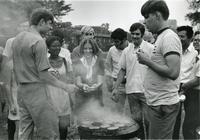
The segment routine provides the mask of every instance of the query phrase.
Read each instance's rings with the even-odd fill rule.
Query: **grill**
[[[107,139],[111,138],[118,139],[133,138],[137,136],[139,128],[139,126],[135,121],[127,122],[101,122],[83,121],[85,122],[81,122],[78,128],[81,140],[82,139],[92,139],[90,138],[97,139]]]

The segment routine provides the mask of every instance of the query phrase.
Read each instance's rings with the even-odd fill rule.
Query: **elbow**
[[[174,80],[175,80],[179,77],[179,73],[174,73],[173,75],[173,73],[169,75],[169,79]]]

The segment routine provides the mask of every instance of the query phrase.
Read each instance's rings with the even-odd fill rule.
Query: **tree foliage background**
[[[200,24],[200,0],[187,0],[187,1],[189,4],[189,9],[192,10],[192,11],[187,14],[186,17],[190,22],[191,20],[192,25],[194,26],[198,24],[199,22]]]
[[[2,42],[6,42],[3,40],[5,40],[16,35],[17,31],[17,29],[22,22],[28,21],[29,17],[33,10],[37,8],[44,7],[50,10],[53,14],[56,19],[57,22],[61,21],[62,16],[64,16],[68,14],[68,13],[74,9],[71,8],[71,4],[67,4],[66,5],[65,0],[0,0],[0,42],[0,46],[3,46]]]

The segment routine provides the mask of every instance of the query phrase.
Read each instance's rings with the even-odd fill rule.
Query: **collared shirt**
[[[147,102],[148,105],[154,105],[152,106],[163,105],[170,105],[175,104],[179,102],[179,98],[178,93],[180,82],[180,77],[175,80],[170,79],[161,75],[154,71],[150,68],[148,68],[148,70],[146,74],[144,83],[145,91],[145,95]],[[182,47],[181,42],[177,34],[172,31],[171,29],[168,29],[164,31],[157,37],[157,39],[155,43],[155,47],[151,57],[151,60],[156,63],[160,65],[166,65],[165,55],[171,52],[175,52],[179,54],[181,60],[182,51]]]
[[[196,62],[196,58],[198,54],[196,50],[194,48],[192,44],[192,42],[190,45],[182,55],[181,67],[181,71],[180,75],[181,83],[185,83],[191,80],[193,73],[192,75],[193,70],[192,72],[194,66]]]
[[[192,74],[191,79],[194,79],[196,77],[200,78],[200,56],[199,54],[196,58],[196,60],[195,65],[194,65]],[[194,87],[194,89],[200,90],[200,83],[198,86]]]
[[[113,46],[109,49],[106,60],[105,65],[107,71],[106,75],[108,75],[114,78],[117,78],[117,76],[120,70],[119,63],[120,58],[123,50],[120,50],[118,49],[114,46]]]
[[[47,48],[46,44],[44,40],[41,36],[36,30],[32,28],[28,31],[23,32],[17,35],[14,41],[13,42],[13,58],[14,68],[17,80],[20,83],[38,83],[42,82],[39,76],[39,72],[42,71],[47,70],[51,67],[50,66],[47,56]]]
[[[139,47],[137,48],[136,49],[133,43],[130,43],[128,47],[123,50],[120,60],[119,64],[120,66],[120,68],[124,69],[126,72],[126,92],[127,94],[136,93],[144,93],[144,85],[143,87],[144,78],[146,71],[148,67],[144,65],[139,63],[137,59],[137,55],[136,53],[140,47],[140,49],[141,49],[148,54],[151,55],[153,49],[153,45],[143,40]]]

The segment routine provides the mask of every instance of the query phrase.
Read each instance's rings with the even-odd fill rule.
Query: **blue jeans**
[[[150,106],[148,106],[147,114],[149,118],[148,117],[149,123],[149,139],[172,139],[172,136],[176,119],[177,116],[180,108],[180,103],[176,103],[178,104],[168,105]]]

